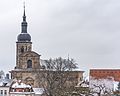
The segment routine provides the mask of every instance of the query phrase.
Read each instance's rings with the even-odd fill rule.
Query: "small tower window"
[[[27,63],[27,68],[32,68],[32,60],[28,60]]]
[[[27,45],[26,47],[26,52],[27,50]]]
[[[25,52],[24,51],[24,47],[22,45],[21,49],[21,53]]]

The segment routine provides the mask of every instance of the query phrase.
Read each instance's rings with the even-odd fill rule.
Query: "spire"
[[[31,41],[31,37],[30,34],[27,33],[27,24],[26,20],[25,7],[25,3],[24,1],[24,5],[23,9],[24,7],[23,16],[23,20],[21,24],[21,32],[18,36],[17,38],[18,42],[30,42]]]
[[[24,4],[24,12],[23,17],[23,21],[26,21],[25,9],[25,1]]]
[[[21,25],[22,25],[22,33],[27,33],[27,25],[25,12],[25,1],[24,4],[24,10],[23,17],[23,21]]]

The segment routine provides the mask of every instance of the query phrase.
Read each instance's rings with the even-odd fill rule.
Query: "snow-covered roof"
[[[10,86],[12,81],[12,79],[0,79],[0,86]]]
[[[43,88],[33,88],[33,90],[35,93],[36,94],[43,94],[44,90]]]
[[[31,88],[31,86],[23,83],[21,82],[16,82],[10,87],[15,88]]]
[[[85,81],[89,81],[89,76],[88,76],[84,78]]]
[[[79,81],[79,82],[76,87],[81,87],[79,86],[84,87],[89,87],[89,82],[87,81]]]

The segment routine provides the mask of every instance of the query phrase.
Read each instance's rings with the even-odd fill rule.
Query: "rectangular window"
[[[4,94],[7,95],[7,90],[4,90]]]
[[[0,94],[3,94],[3,90],[0,90]]]

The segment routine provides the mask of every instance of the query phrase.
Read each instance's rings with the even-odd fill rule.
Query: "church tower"
[[[24,7],[23,20],[21,24],[21,33],[18,35],[16,45],[16,67],[14,68],[19,69],[24,69],[26,70],[31,69],[31,70],[40,68],[40,55],[33,51],[32,50],[32,45],[31,38],[30,34],[27,33],[27,25],[26,18],[25,9],[25,5]]]
[[[19,59],[19,55],[25,52],[30,51],[32,50],[32,46],[31,37],[27,32],[27,25],[25,11],[25,5],[24,8],[23,20],[21,24],[21,33],[18,35],[16,45],[16,68],[20,68]]]
[[[32,50],[32,46],[31,37],[29,33],[27,31],[27,24],[25,10],[25,5],[24,7],[23,20],[21,24],[21,33],[17,36],[16,49],[16,65],[13,71],[12,69],[10,72],[11,74],[11,78],[14,79],[21,80],[27,84],[29,84],[33,86],[34,87],[38,86],[37,79],[38,78],[37,75],[36,70],[41,70],[40,59],[40,55]]]

